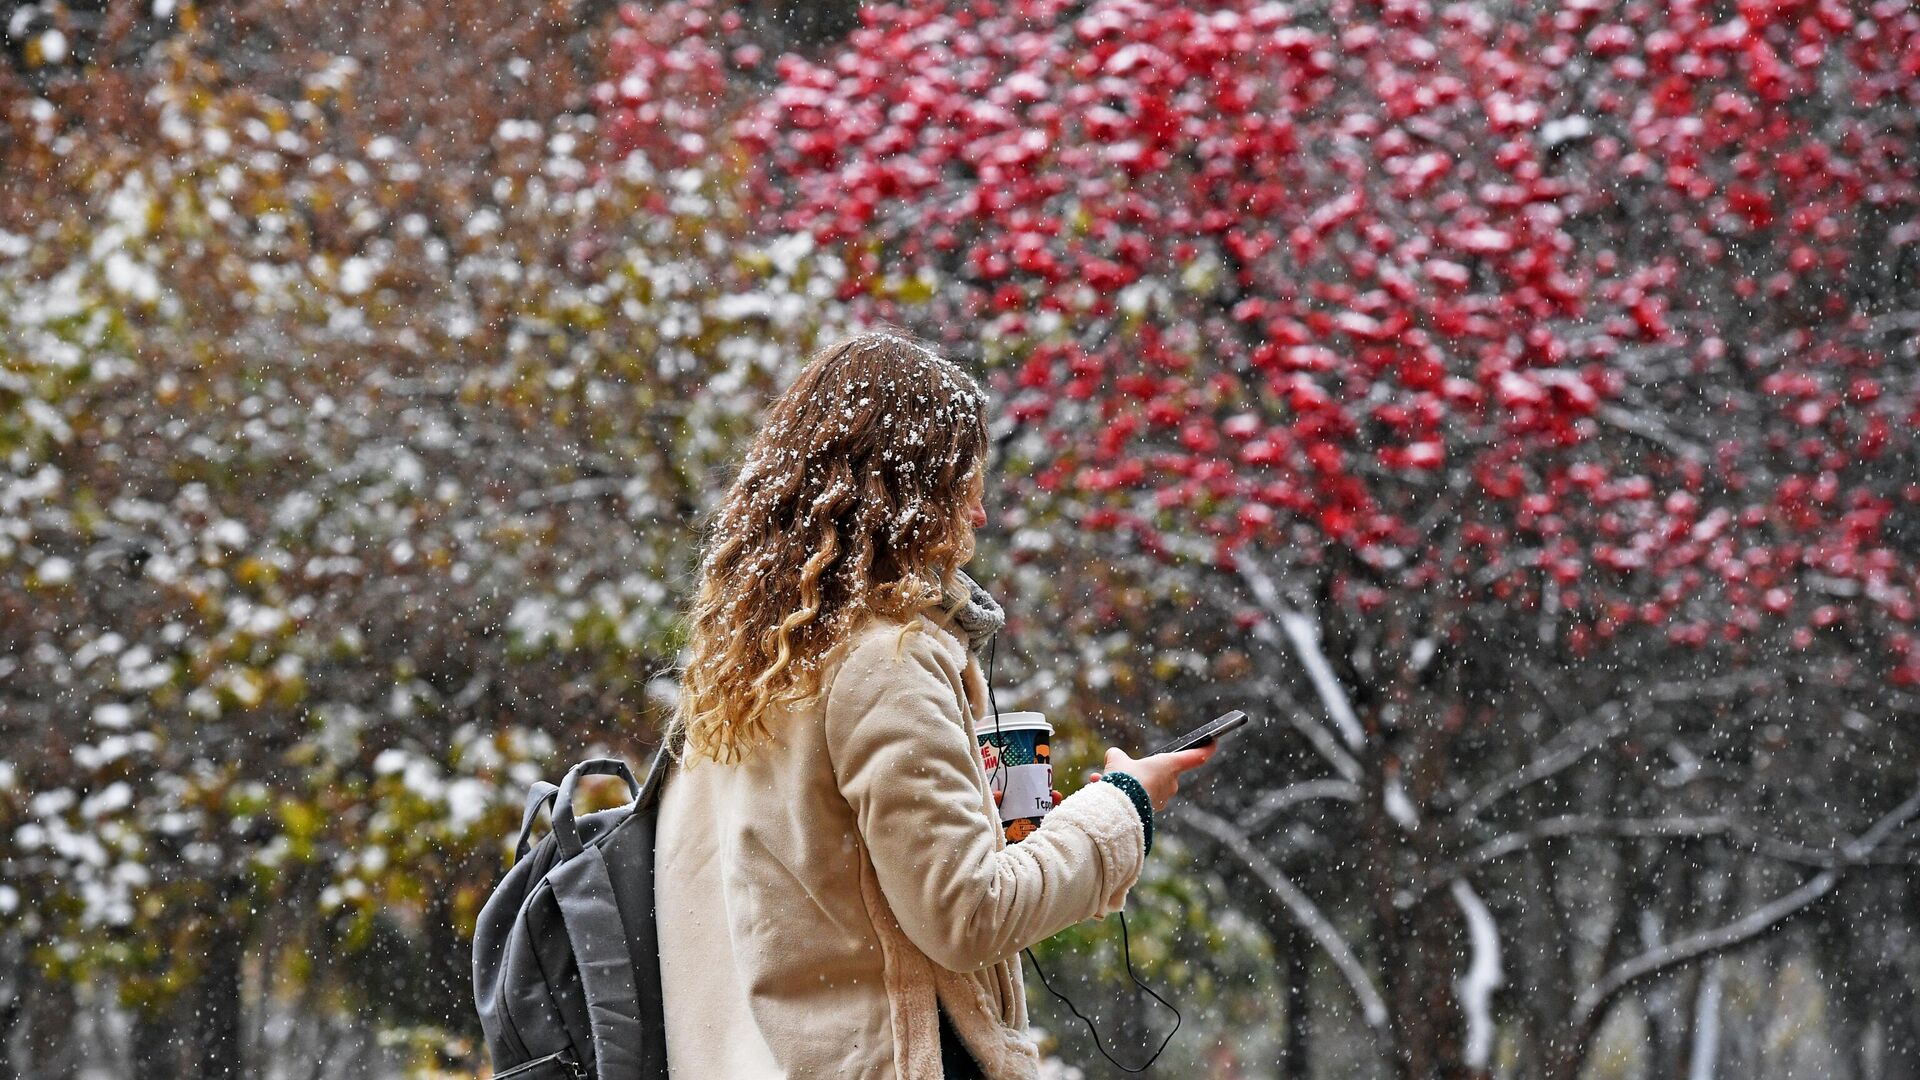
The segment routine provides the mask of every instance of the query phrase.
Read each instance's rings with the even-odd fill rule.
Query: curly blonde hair
[[[801,705],[818,695],[825,659],[869,615],[904,618],[954,592],[957,571],[973,555],[972,532],[962,508],[983,470],[986,450],[985,395],[972,377],[907,334],[890,328],[856,335],[819,349],[768,411],[739,472],[710,522],[690,616],[689,659],[682,670],[679,700],[664,732],[674,755],[733,763],[771,735],[769,721],[776,708]]]

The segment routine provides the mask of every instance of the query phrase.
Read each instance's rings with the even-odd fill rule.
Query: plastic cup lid
[[[1045,718],[1044,713],[1029,711],[999,713],[997,724],[994,715],[990,713],[976,720],[976,733],[983,736],[997,732],[1030,731],[1036,730],[1052,733],[1054,728]]]

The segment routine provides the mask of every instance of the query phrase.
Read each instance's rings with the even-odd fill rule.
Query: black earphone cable
[[[1135,985],[1174,1013],[1175,1023],[1160,1045],[1144,1063],[1137,1067],[1130,1067],[1119,1062],[1108,1052],[1092,1021],[1081,1012],[1068,997],[1052,986],[1030,948],[1022,950],[1040,978],[1048,992],[1065,1003],[1072,1014],[1086,1026],[1102,1056],[1117,1068],[1128,1073],[1145,1072],[1161,1055],[1182,1023],[1181,1013],[1174,1005],[1141,981],[1131,962],[1130,941],[1124,909],[1118,913],[1123,936],[1123,957],[1128,975]],[[1000,715],[994,693],[994,661],[998,637],[997,633],[989,642],[987,688],[996,739],[1000,738]],[[996,744],[996,773],[1005,766]]]

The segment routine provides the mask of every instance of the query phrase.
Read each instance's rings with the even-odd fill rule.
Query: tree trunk
[[[1399,826],[1377,810],[1370,824],[1375,851],[1369,868],[1373,890],[1373,908],[1380,945],[1382,984],[1395,1044],[1392,1057],[1394,1073],[1404,1080],[1475,1080],[1465,1064],[1463,1022],[1453,983],[1467,942],[1458,915],[1444,892],[1432,893],[1404,912],[1395,905],[1401,852]]]
[[[71,985],[42,979],[30,963],[24,968],[25,1026],[25,1074],[40,1080],[71,1080],[78,1075],[79,1056],[74,1035],[74,1020],[78,1011],[76,995]]]
[[[179,1060],[182,1048],[178,1030],[164,1018],[151,1016],[143,1011],[134,1017],[132,1032],[132,1063],[139,1076],[154,1080],[182,1080]]]
[[[1920,994],[1916,994],[1913,982],[1896,971],[1889,971],[1883,980],[1883,993],[1878,997],[1882,1032],[1882,1055],[1880,1080],[1920,1080]]]
[[[1870,898],[1869,882],[1858,879],[1843,882],[1824,914],[1814,923],[1808,941],[1826,998],[1826,1035],[1843,1067],[1836,1080],[1872,1080],[1874,1074],[1871,1066],[1876,982],[1873,973],[1879,961],[1880,943],[1873,932],[1874,906]]]
[[[1309,938],[1289,924],[1285,935],[1277,940],[1277,946],[1283,950],[1282,967],[1284,986],[1285,1033],[1281,1048],[1279,1075],[1284,1078],[1306,1077],[1311,1075],[1311,1034],[1309,1010],[1308,981],[1310,976],[1309,951],[1313,946]]]
[[[1694,1028],[1701,984],[1699,967],[1690,967],[1644,990],[1649,1031],[1649,1074],[1685,1080],[1689,1074]]]
[[[1692,965],[1644,989],[1652,1044],[1649,1048],[1651,1073],[1686,1080],[1689,1073],[1701,986],[1701,965]],[[1698,866],[1694,859],[1683,856],[1669,859],[1668,869],[1660,875],[1664,882],[1663,919],[1670,937],[1683,933],[1686,926],[1718,922],[1723,915],[1718,905],[1701,904],[1696,886]]]
[[[1402,934],[1409,947],[1402,951],[1399,976],[1388,977],[1390,1007],[1401,1044],[1400,1063],[1404,1080],[1479,1080],[1465,1063],[1464,1024],[1454,985],[1466,941],[1457,916],[1448,906],[1435,900],[1419,902],[1403,925]]]
[[[1526,1032],[1521,1046],[1518,1076],[1539,1079],[1550,1075],[1559,1026],[1572,1009],[1574,969],[1570,943],[1575,939],[1560,897],[1558,862],[1550,856],[1548,847],[1538,844],[1524,855],[1521,863],[1526,901],[1520,908],[1513,963],[1515,1001],[1526,1020]],[[1541,809],[1530,809],[1536,817],[1544,813]]]
[[[0,1080],[18,1080],[23,1074],[14,1055],[15,1036],[25,1015],[25,980],[28,974],[24,943],[20,934],[15,931],[0,935]]]
[[[247,1076],[244,1059],[243,1012],[243,970],[246,927],[230,906],[246,889],[244,880],[227,880],[219,901],[212,906],[201,975],[188,993],[194,1007],[190,1022],[195,1038],[190,1052],[194,1062],[193,1076],[207,1080],[227,1080]]]

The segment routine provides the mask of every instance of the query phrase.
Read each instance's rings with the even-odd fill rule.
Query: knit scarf
[[[988,592],[963,571],[957,571],[958,584],[965,592],[965,600],[954,617],[956,625],[967,635],[970,652],[982,657],[989,643],[1004,626],[1006,619],[1004,610]],[[963,598],[961,594],[950,587],[945,594],[943,606],[948,609]]]

